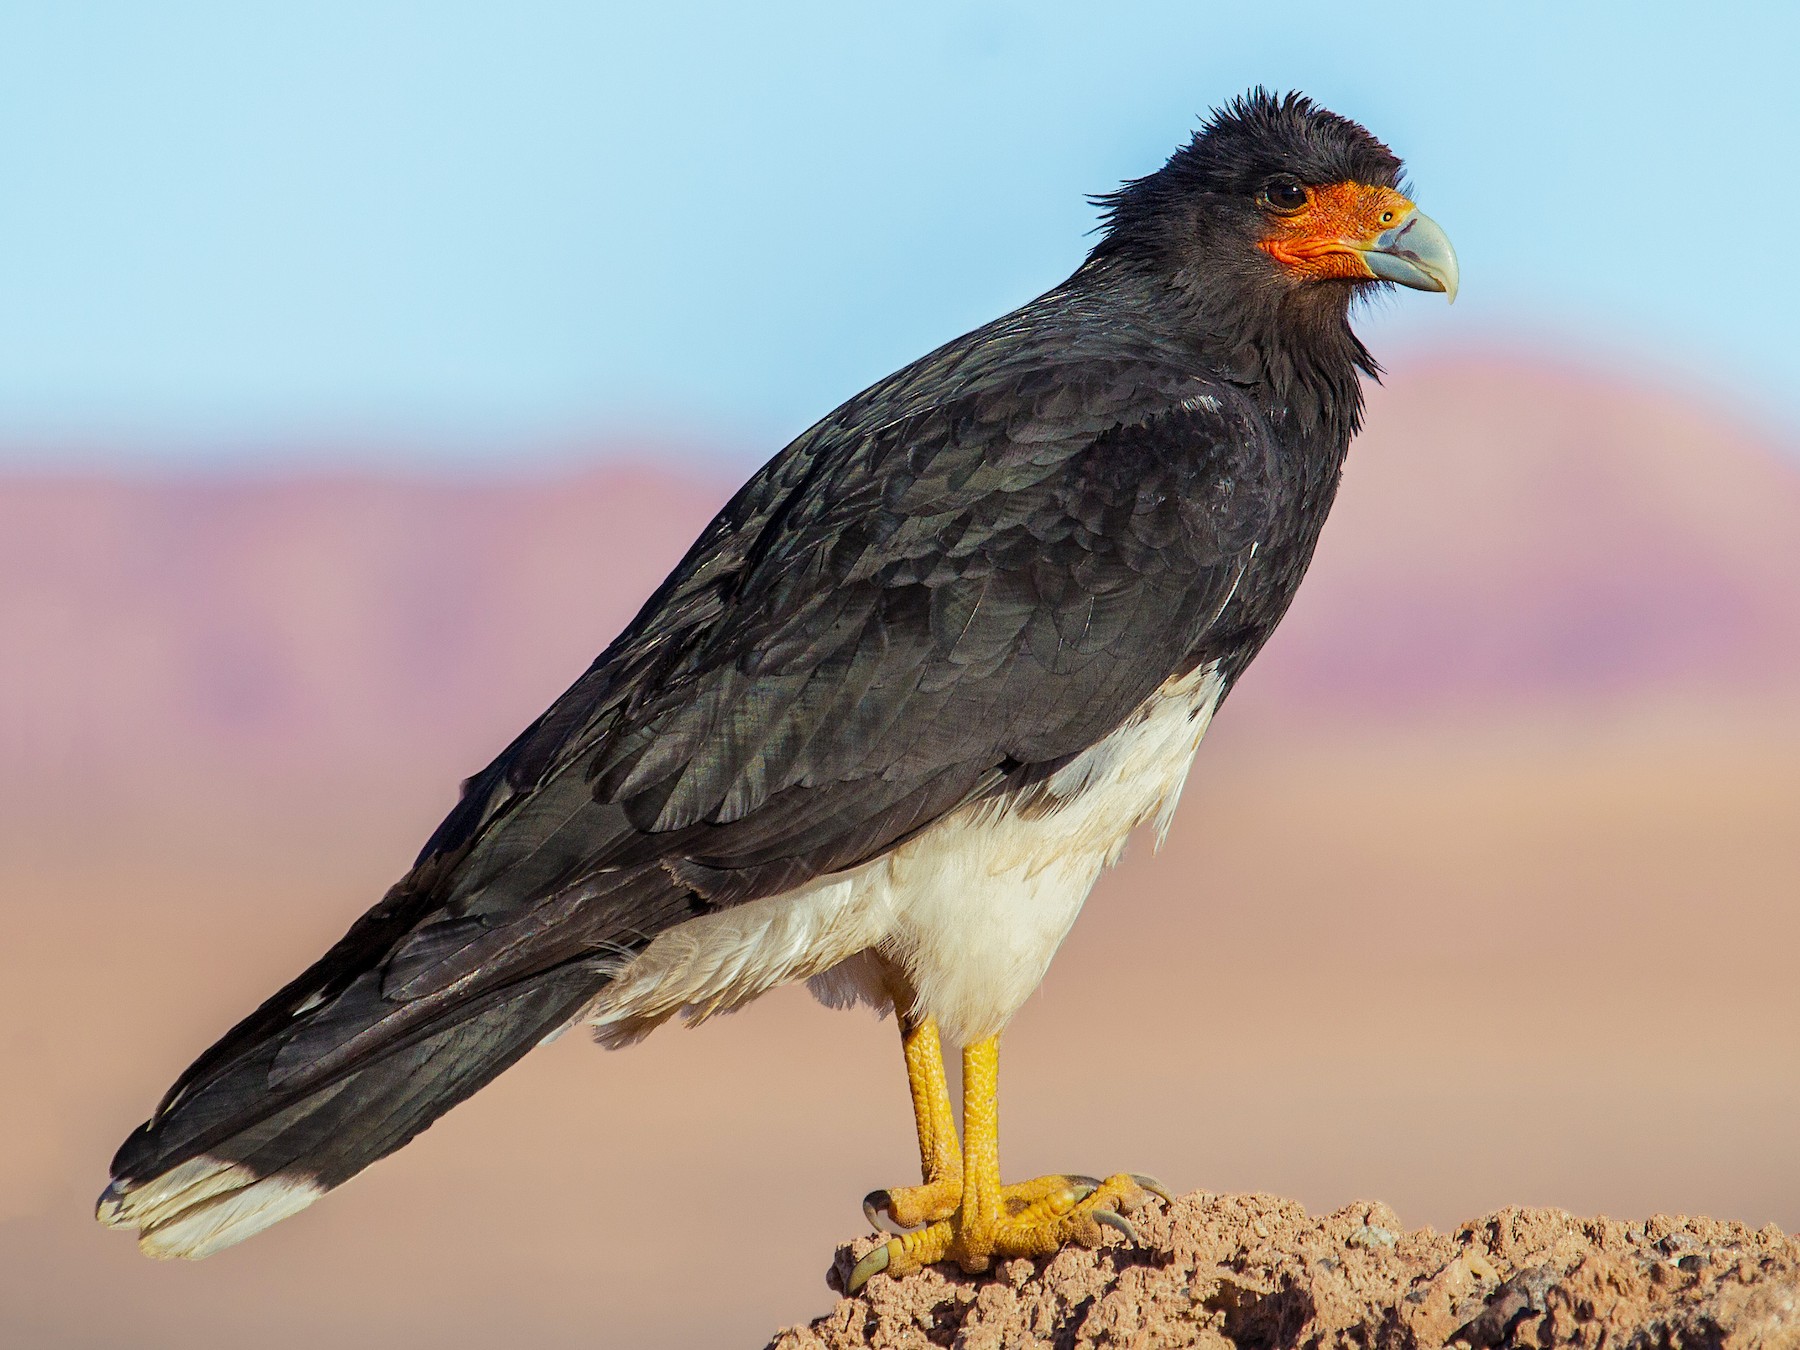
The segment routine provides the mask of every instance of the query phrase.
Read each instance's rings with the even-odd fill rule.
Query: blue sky
[[[592,3],[14,3],[0,15],[0,456],[38,463],[253,463],[318,452],[346,461],[505,462],[572,438],[659,434],[727,449],[769,451],[865,382],[1058,281],[1080,260],[1094,216],[1083,197],[1157,166],[1207,108],[1255,83],[1302,89],[1368,124],[1406,156],[1421,202],[1458,244],[1465,288],[1455,308],[1409,293],[1364,321],[1380,350],[1510,335],[1654,364],[1790,426],[1800,424],[1800,341],[1796,341],[1800,5],[1199,3]]]

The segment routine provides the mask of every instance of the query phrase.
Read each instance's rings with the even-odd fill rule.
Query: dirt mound
[[[1045,1262],[1014,1261],[974,1279],[938,1267],[899,1281],[877,1275],[859,1297],[841,1299],[831,1314],[776,1336],[771,1350],[1058,1347],[1216,1347],[1221,1350],[1265,1350],[1340,1345],[1402,1350],[1458,1344],[1481,1350],[1505,1346],[1800,1348],[1800,1243],[1771,1225],[1759,1230],[1723,1221],[1656,1216],[1641,1222],[1576,1218],[1559,1210],[1508,1208],[1449,1233],[1404,1229],[1386,1205],[1360,1203],[1319,1218],[1275,1197],[1194,1194],[1166,1208],[1154,1202],[1134,1215],[1140,1247],[1111,1234],[1099,1250],[1070,1249]],[[828,1279],[835,1289],[872,1238],[841,1249]]]

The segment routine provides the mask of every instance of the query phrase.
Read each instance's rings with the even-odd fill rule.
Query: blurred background
[[[567,1036],[322,1205],[204,1264],[155,1266],[88,1217],[112,1150],[197,1050],[318,953],[396,877],[471,773],[587,664],[751,467],[864,383],[1061,280],[1083,257],[1095,193],[1157,167],[1211,106],[1257,83],[1305,90],[1390,140],[1461,253],[1466,288],[1456,307],[1408,293],[1358,320],[1387,366],[1312,574],[1290,619],[1214,727],[1161,858],[1142,840],[1098,892],[1007,1044],[1008,1170],[1154,1171],[1179,1188],[1276,1191],[1323,1210],[1366,1196],[1441,1228],[1510,1202],[1636,1217],[1667,1210],[1800,1227],[1800,998],[1800,362],[1787,234],[1800,205],[1796,11],[1786,6],[1473,4],[1400,12],[1317,4],[396,4],[10,4],[0,17],[0,1342],[21,1347],[754,1345],[778,1325],[825,1310],[832,1245],[860,1231],[859,1197],[916,1166],[893,1028],[778,993],[738,1016],[609,1055]]]

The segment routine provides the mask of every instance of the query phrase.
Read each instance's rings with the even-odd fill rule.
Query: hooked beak
[[[1444,293],[1452,304],[1458,291],[1459,271],[1456,255],[1448,237],[1438,224],[1415,207],[1397,224],[1366,243],[1354,247],[1371,276],[1415,289]]]

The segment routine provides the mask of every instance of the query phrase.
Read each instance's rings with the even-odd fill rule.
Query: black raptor
[[[1368,131],[1300,96],[1257,91],[1220,110],[1161,169],[1102,198],[1104,229],[1079,270],[1039,298],[911,363],[830,412],[749,479],[626,629],[564,695],[475,777],[405,876],[324,955],[201,1055],[118,1152],[98,1214],[157,1256],[206,1256],[294,1212],[405,1142],[552,1034],[584,1021],[608,1044],[636,1038],[678,1012],[696,1019],[803,978],[828,1002],[895,1010],[916,1106],[923,1183],[872,1193],[865,1207],[907,1231],[865,1257],[851,1282],[949,1259],[969,1270],[1095,1238],[1148,1178],[1056,1176],[1003,1186],[997,1150],[997,1035],[1039,982],[1097,877],[1139,825],[1167,820],[1209,719],[1282,618],[1310,561],[1362,409],[1361,379],[1377,369],[1347,321],[1358,295],[1392,284],[1455,295],[1457,263],[1445,234],[1404,195],[1400,161]],[[946,1087],[939,1031],[963,1048],[962,1138]]]

